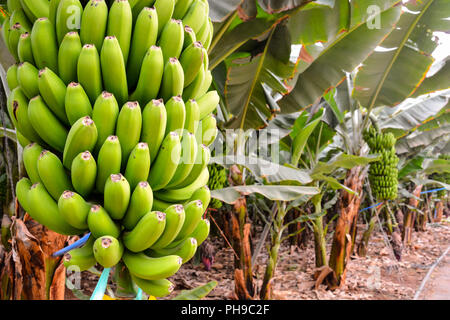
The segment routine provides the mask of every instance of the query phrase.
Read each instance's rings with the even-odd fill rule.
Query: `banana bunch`
[[[212,198],[207,183],[210,177],[208,166],[211,157],[210,146],[217,135],[216,121],[213,113],[219,102],[217,91],[209,91],[212,80],[207,53],[212,40],[213,31],[207,0],[89,0],[8,0],[8,10],[11,14],[2,25],[2,38],[17,63],[8,69],[7,82],[11,92],[7,102],[8,112],[17,131],[18,140],[24,148],[23,159],[28,177],[18,181],[16,189],[19,202],[32,218],[54,231],[66,235],[80,235],[90,231],[91,236],[85,245],[66,254],[63,264],[85,270],[98,263],[107,268],[123,263],[128,269],[134,282],[148,294],[159,297],[167,295],[173,290],[173,284],[166,279],[176,273],[182,264],[190,260],[199,246],[209,235],[209,223],[203,216]]]
[[[397,198],[398,188],[398,172],[397,165],[399,160],[396,155],[395,146],[396,140],[395,136],[391,133],[386,134],[377,132],[375,128],[372,127],[364,133],[364,139],[367,143],[370,149],[371,154],[381,154],[381,160],[371,164],[369,170],[369,179],[372,190],[378,200],[393,200]]]
[[[208,187],[212,190],[218,190],[224,188],[227,184],[227,170],[223,167],[219,165],[215,164],[208,165],[210,176],[208,183]],[[210,205],[210,207],[215,209],[219,209],[223,206],[222,202],[217,199],[212,199]]]

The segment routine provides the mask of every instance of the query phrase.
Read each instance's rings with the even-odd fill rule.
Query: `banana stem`
[[[95,289],[90,299],[91,300],[103,300],[107,285],[110,272],[111,268],[105,268],[102,273],[97,284]]]

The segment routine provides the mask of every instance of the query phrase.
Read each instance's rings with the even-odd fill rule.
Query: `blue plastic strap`
[[[373,205],[369,207],[363,209],[358,212],[361,212],[371,209],[375,207],[377,207],[383,203],[384,202],[380,202],[380,203]]]
[[[110,268],[105,268],[102,273],[97,284],[93,293],[90,298],[90,300],[103,300],[107,286],[109,276],[110,272]]]
[[[53,257],[55,257],[63,255],[71,250],[78,248],[85,244],[88,240],[91,234],[92,233],[88,233],[80,239],[72,244],[52,254]]]
[[[138,292],[136,296],[135,300],[142,300],[143,296],[143,293],[141,289],[139,288]]]
[[[429,190],[421,192],[420,194],[424,194],[433,192],[437,191],[446,190],[446,188],[439,188],[437,189]]]

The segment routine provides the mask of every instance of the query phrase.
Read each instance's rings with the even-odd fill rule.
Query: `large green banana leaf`
[[[418,97],[425,94],[436,91],[441,90],[450,89],[450,57],[445,60],[437,64],[436,69],[438,70],[430,70],[430,72],[433,71],[433,75],[426,78],[424,80],[416,91],[414,92],[413,97]]]
[[[377,106],[394,106],[400,103],[413,93],[423,80],[434,60],[431,55],[438,44],[433,39],[433,32],[438,31],[448,32],[450,28],[450,0],[415,0],[408,2],[400,19],[392,33],[380,44],[381,48],[376,51],[364,62],[357,75],[355,82],[354,97],[364,106],[370,109]],[[437,89],[428,87],[425,91],[433,91]],[[450,80],[446,78],[447,84]]]
[[[430,147],[443,146],[450,142],[450,123],[448,123],[432,130],[424,131],[417,130],[410,134],[398,140],[396,146],[396,150],[397,154],[416,154],[421,152],[425,148]]]

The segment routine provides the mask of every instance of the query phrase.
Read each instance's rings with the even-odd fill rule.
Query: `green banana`
[[[125,175],[126,179],[129,181],[131,190],[132,189],[133,191],[140,181],[147,181],[150,169],[150,156],[149,149],[147,143],[143,142],[136,145],[136,147],[132,151],[130,155],[126,166]]]
[[[168,209],[167,208],[174,204],[174,203],[165,202],[154,198],[153,201],[153,205],[152,210],[160,211],[164,211]]]
[[[140,72],[143,60],[150,47],[156,44],[158,32],[158,18],[155,8],[144,7],[137,18],[132,37],[129,59],[127,67],[127,74],[128,84],[130,88],[134,88],[138,82]]]
[[[12,122],[14,127],[16,128],[18,127],[18,123],[16,111],[18,106],[15,96],[21,97],[25,95],[20,87],[16,87],[16,88],[12,90],[10,94],[7,98],[7,108],[8,114]]]
[[[15,190],[18,201],[26,213],[30,210],[30,206],[28,202],[28,197],[30,189],[31,189],[32,183],[28,178],[22,178],[17,182]]]
[[[187,12],[183,18],[183,24],[189,26],[193,29],[197,36],[198,39],[198,35],[201,28],[207,20],[208,16],[207,9],[208,11],[207,4],[204,3],[206,2],[200,1],[194,1]]]
[[[119,114],[119,106],[113,94],[105,91],[100,95],[99,95],[93,107],[92,118],[97,127],[98,137],[95,149],[97,154],[108,137],[115,133],[117,119]]]
[[[95,240],[93,247],[93,250],[96,261],[105,268],[110,268],[114,266],[121,260],[124,250],[123,243],[122,245],[121,241],[111,236],[103,236]]]
[[[143,253],[133,253],[126,250],[124,253],[122,258],[125,264],[130,271],[130,273],[142,279],[151,280],[158,280],[167,278],[173,275],[178,271],[182,264],[182,259],[178,256],[173,255],[157,258],[152,258],[147,256]]]
[[[120,46],[123,56],[124,64],[126,67],[128,59],[130,47],[132,33],[133,21],[132,11],[128,0],[115,0],[109,11],[108,18],[107,35],[116,37]]]
[[[36,21],[37,17],[28,7],[25,2],[25,0],[19,0],[21,7],[24,11],[27,17],[30,21],[30,22],[34,23]]]
[[[188,177],[195,163],[195,160],[197,156],[198,149],[198,145],[194,135],[189,132],[184,132],[181,143],[182,149],[180,162],[175,173],[169,184],[164,188],[168,189],[181,183]]]
[[[23,160],[26,171],[28,176],[32,183],[39,183],[37,182],[43,183],[39,175],[37,166],[38,160],[40,155],[43,150],[39,144],[35,143],[28,144],[23,150]]]
[[[124,105],[120,111],[117,122],[116,129],[116,134],[120,141],[122,152],[122,156],[124,160],[124,165],[125,165],[133,148],[139,143],[140,135],[141,137],[142,117],[141,108],[137,102],[129,102]]]
[[[195,32],[188,26],[184,26],[184,39],[183,50],[184,50],[192,44],[196,42],[197,41],[196,38]]]
[[[85,44],[80,53],[77,65],[77,71],[78,81],[82,86],[85,90],[90,100],[91,104],[94,104],[97,98],[102,92],[102,78],[101,73],[100,60],[98,52],[95,45],[89,44]]]
[[[8,68],[6,76],[8,86],[11,91],[18,87],[19,85],[17,77],[18,64],[13,64]]]
[[[194,97],[192,98],[199,99],[205,95],[207,93],[211,86],[212,82],[212,74],[210,70],[204,70],[204,77],[203,81],[199,87],[198,86],[198,91],[196,92],[196,96],[192,96]]]
[[[185,207],[185,221],[178,235],[175,240],[175,242],[186,238],[195,230],[202,218],[203,212],[204,214],[203,208],[203,204],[201,200],[195,200],[188,203]]]
[[[193,99],[189,99],[186,103],[185,105],[186,109],[186,116],[185,129],[189,132],[193,134],[195,134],[196,133],[199,126],[200,121],[199,116],[200,118],[200,110],[197,102]]]
[[[142,290],[149,295],[156,297],[165,297],[171,294],[174,289],[174,285],[170,281],[166,279],[152,280],[148,280],[142,279],[131,274],[131,278],[136,285]]]
[[[17,139],[19,143],[19,145],[23,148],[27,146],[27,145],[31,143],[31,141],[29,140],[20,133],[21,132],[16,130]]]
[[[92,107],[89,98],[82,85],[78,83],[72,82],[67,86],[65,98],[65,112],[69,122],[71,126],[72,125],[81,118],[92,115]]]
[[[192,83],[196,78],[200,70],[203,66],[204,54],[202,43],[197,41],[193,43],[185,49],[181,55],[180,60],[182,66],[184,71],[184,87],[186,87]]]
[[[182,19],[186,14],[192,4],[192,2],[195,0],[177,0],[175,6],[173,16],[176,19]]]
[[[186,263],[194,256],[197,249],[197,241],[194,237],[190,237],[183,241],[181,244],[174,248],[169,248],[156,250],[152,250],[149,253],[150,256],[155,257],[160,257],[169,255],[173,254],[178,256],[182,258],[182,264]]]
[[[61,121],[65,124],[69,124],[65,109],[66,85],[53,71],[46,67],[39,71],[38,80],[38,85],[40,94],[43,99],[47,105],[51,110],[58,118]]]
[[[10,21],[10,16],[7,16],[4,21],[2,25],[2,37],[5,44],[9,52],[12,52],[11,47],[9,41],[10,30],[11,26]]]
[[[58,44],[56,34],[53,25],[48,18],[38,18],[34,24],[31,33],[31,39],[33,56],[37,67],[40,69],[47,67],[53,71],[58,74]]]
[[[209,17],[208,21],[209,25],[209,32],[204,43],[204,48],[208,51],[209,51],[214,35],[214,27],[211,19]]]
[[[151,163],[152,164],[155,160],[165,136],[165,132],[167,121],[167,114],[166,109],[162,100],[151,100],[145,107],[142,114],[142,126],[141,141],[146,142],[149,148]]]
[[[131,192],[129,183],[123,175],[119,173],[120,174],[112,174],[106,182],[104,192],[104,205],[105,209],[110,215],[114,220],[121,220],[124,216],[126,212],[129,205]]]
[[[177,58],[170,58],[166,64],[164,70],[164,75],[163,73],[161,88],[159,93],[160,97],[164,99],[164,101],[168,101],[172,97],[177,96],[181,96],[183,92],[184,84],[184,72],[182,66]]]
[[[64,235],[80,235],[83,231],[70,226],[65,220],[59,212],[57,203],[55,201],[50,195],[42,184],[36,182],[30,189],[28,193],[27,202],[28,208],[27,212],[33,219],[51,230]]]
[[[94,189],[96,180],[97,172],[97,165],[93,156],[89,151],[84,151],[86,152],[79,153],[74,159],[71,166],[71,179],[74,190],[82,196],[86,198],[91,194]]]
[[[54,26],[56,23],[56,14],[59,4],[62,1],[60,0],[50,0],[49,5],[49,17],[48,15],[49,20],[53,23]]]
[[[186,110],[185,105],[181,96],[174,96],[165,104],[167,115],[167,123],[166,128],[165,135],[167,135],[171,132],[177,132],[181,138],[184,128],[186,116]]]
[[[207,209],[211,200],[211,193],[209,187],[206,185],[198,189],[194,192],[189,200],[189,202],[191,201],[198,200],[202,201],[203,205],[203,211],[204,213]]]
[[[200,110],[200,120],[202,120],[216,109],[220,101],[220,98],[217,92],[218,91],[210,91],[197,100]]]
[[[23,92],[29,100],[30,99],[38,95],[39,95],[39,91],[38,80],[39,73],[38,69],[28,62],[18,64],[17,75],[17,79],[20,86]]]
[[[117,136],[109,136],[105,141],[100,150],[97,159],[97,168],[96,189],[98,192],[103,193],[107,179],[113,174],[117,174],[120,173],[121,166],[122,156],[121,148],[119,140]]]
[[[61,0],[57,8],[56,15],[56,19],[55,26],[58,43],[59,45],[63,40],[64,36],[69,32],[79,30],[81,27],[81,22],[83,11],[83,7],[79,0]]]
[[[152,7],[155,1],[156,0],[130,0],[130,5],[132,9],[133,15],[133,20],[134,22],[137,21],[139,15],[145,7]]]
[[[143,181],[138,183],[131,196],[130,203],[124,218],[122,221],[122,225],[128,230],[132,230],[143,216],[152,210],[153,202],[153,193],[151,188],[147,181]]]
[[[88,226],[91,233],[93,237],[98,238],[108,235],[113,237],[118,238],[120,234],[120,229],[118,225],[111,218],[106,210],[102,207],[98,205],[93,205],[90,209],[88,216]]]
[[[184,223],[185,219],[185,213],[184,209],[182,205],[173,205],[169,207],[164,211],[166,218],[166,222],[165,227],[163,232],[159,238],[150,248],[154,250],[165,248],[167,246],[176,238],[182,227]]]
[[[73,31],[66,34],[60,46],[58,54],[58,59],[59,75],[66,85],[72,82],[76,82],[78,78],[77,73],[78,58],[82,50],[82,46],[80,38],[78,32]]]
[[[143,58],[142,65],[140,71],[139,78],[136,89],[130,97],[132,101],[138,101],[141,105],[145,105],[157,97],[160,90],[161,85],[163,76],[164,69],[163,54],[161,48],[156,46],[151,46]]]
[[[36,18],[47,17],[49,16],[49,1],[47,0],[20,0],[22,7],[27,8]]]
[[[198,129],[202,131],[200,131],[199,134],[199,140],[198,142],[203,144],[207,146],[210,146],[215,140],[218,134],[217,124],[217,120],[213,114],[209,114],[208,116],[204,118],[201,122],[201,128]]]
[[[50,146],[60,152],[63,152],[68,132],[64,126],[53,114],[40,96],[36,96],[29,101],[28,110],[28,116],[31,123],[34,129],[45,142]]]
[[[162,31],[158,41],[158,45],[162,48],[164,59],[165,64],[171,58],[179,58],[181,53],[183,49],[184,41],[184,28],[182,22],[179,20],[172,19],[167,22]]]
[[[38,172],[43,184],[50,195],[57,201],[65,190],[72,190],[72,186],[69,178],[62,164],[60,159],[53,153],[47,150],[43,150],[38,159],[37,166]]]
[[[95,237],[91,235],[88,240],[84,245],[84,246],[80,248],[74,249],[65,254],[63,258],[63,263],[66,268],[69,269],[72,267],[79,272],[85,271],[95,266],[97,262],[95,258],[93,250],[93,246],[95,241]]]
[[[22,34],[21,33],[20,38],[18,44],[18,57],[20,62],[28,62],[33,65],[35,64],[35,63],[32,51],[31,40],[30,34],[27,32]]]
[[[196,99],[201,96],[202,96],[202,91],[206,77],[206,73],[204,69],[205,68],[200,68],[199,72],[193,82],[188,86],[184,88],[183,95],[183,99],[186,101],[190,99]]]
[[[148,180],[151,186],[153,191],[159,190],[165,187],[169,183],[173,176],[175,172],[179,162],[181,153],[181,146],[180,139],[179,135],[175,132],[170,132],[164,139],[157,157],[151,168]]]
[[[28,19],[23,9],[19,7],[19,9],[12,11],[11,10],[10,23],[11,25],[15,25],[15,24],[19,23],[23,29],[24,32],[28,33],[31,31],[32,25],[30,21]]]
[[[12,12],[16,10],[22,9],[22,7],[19,0],[7,0],[6,3],[6,7],[8,12]]]
[[[156,9],[158,16],[158,35],[160,35],[164,27],[169,21],[172,17],[176,0],[156,0],[154,4],[154,8]]]
[[[190,235],[189,237],[194,237],[197,241],[197,245],[199,246],[206,240],[209,235],[210,229],[210,224],[209,220],[205,219],[201,219],[199,223],[195,229]]]
[[[108,19],[108,6],[104,0],[90,0],[84,9],[81,22],[80,36],[82,44],[92,44],[100,51],[106,34]]]
[[[90,209],[90,205],[78,194],[71,191],[64,191],[58,200],[58,206],[59,212],[68,223],[75,228],[82,230],[88,229],[87,219]]]
[[[124,58],[117,38],[113,36],[107,36],[104,40],[100,55],[102,75],[105,90],[114,94],[119,104],[122,105],[128,101],[128,89],[125,65]]]
[[[198,41],[202,43],[204,45],[210,33],[210,29],[209,19],[207,19],[202,26],[199,31],[197,35],[197,37]]]
[[[18,50],[18,45],[20,38],[21,34],[25,32],[20,23],[15,23],[17,24],[12,25],[9,35],[9,39],[8,40],[10,48],[10,52],[16,61],[19,61]]]
[[[141,218],[132,231],[126,232],[122,235],[123,242],[126,248],[131,251],[137,253],[145,250],[151,247],[158,239],[163,233],[166,225],[166,216],[164,213],[156,211],[151,211],[146,214]]]
[[[205,169],[209,163],[211,157],[211,153],[209,148],[204,145],[200,145],[198,149],[197,156],[193,167],[188,177],[181,183],[172,187],[172,189],[177,188],[177,189],[184,188],[193,184],[198,178]]]
[[[66,168],[70,169],[74,158],[81,152],[88,151],[92,152],[95,146],[97,139],[98,133],[94,121],[89,117],[84,117],[76,121],[70,130],[65,144],[63,155],[63,163]]]

